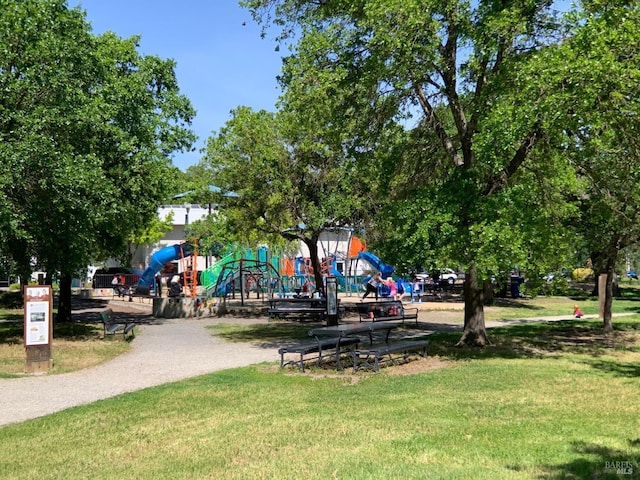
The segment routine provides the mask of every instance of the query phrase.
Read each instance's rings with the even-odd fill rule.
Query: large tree
[[[70,319],[71,277],[91,262],[113,256],[126,256],[128,238],[155,217],[158,203],[163,199],[170,170],[169,155],[175,150],[189,147],[194,136],[185,128],[194,113],[190,104],[179,92],[174,72],[174,62],[151,56],[141,56],[137,50],[138,38],[121,39],[110,33],[95,37],[81,10],[68,8],[65,0],[0,0],[0,130],[1,181],[6,195],[0,207],[3,233],[0,251],[15,262],[21,275],[28,278],[33,260],[49,273],[59,272],[61,289],[58,319]]]
[[[541,224],[548,230],[559,220],[564,208],[557,208],[556,189],[569,181],[567,165],[560,156],[544,154],[558,131],[556,112],[544,106],[549,93],[542,77],[524,75],[537,53],[548,49],[565,35],[550,4],[547,0],[494,1],[426,0],[362,0],[357,2],[280,0],[247,0],[247,4],[261,21],[274,20],[289,27],[297,40],[295,53],[285,62],[290,69],[294,68],[298,78],[284,76],[285,95],[318,99],[308,94],[318,88],[331,93],[324,105],[325,128],[348,132],[355,141],[355,151],[367,151],[400,123],[413,130],[412,143],[405,146],[420,154],[417,144],[423,140],[430,158],[417,158],[417,163],[430,175],[421,193],[430,194],[433,202],[413,211],[416,216],[427,207],[424,228],[417,219],[416,225],[424,230],[439,225],[448,245],[446,256],[466,269],[464,333],[460,343],[481,346],[487,342],[483,309],[485,285],[498,270],[531,259],[531,233]],[[520,93],[524,83],[538,86],[535,96],[525,97]],[[539,248],[551,245],[540,239]],[[526,199],[534,199],[529,210]],[[559,171],[560,182],[553,181]],[[318,106],[312,111],[322,113]]]
[[[584,239],[590,252],[597,276],[606,274],[605,302],[604,331],[612,330],[613,279],[620,252],[624,248],[638,244],[640,236],[640,82],[640,5],[636,2],[618,2],[615,6],[600,2],[584,2],[586,8],[575,20],[585,25],[577,31],[576,36],[562,46],[563,56],[570,67],[561,74],[563,93],[557,98],[565,98],[564,103],[558,103],[559,108],[564,104],[570,113],[565,125],[568,136],[567,147],[578,174],[585,185],[585,195],[581,197],[582,218],[578,224],[578,232]],[[581,108],[576,109],[567,98],[580,97]]]
[[[234,192],[239,196],[227,198],[224,202],[224,216],[229,228],[244,234],[244,238],[237,238],[247,243],[269,240],[299,240],[308,247],[317,289],[324,290],[318,247],[319,236],[324,230],[336,227],[352,226],[363,209],[352,192],[355,186],[353,161],[341,150],[336,150],[323,138],[316,136],[304,125],[305,121],[284,109],[278,114],[262,111],[255,112],[246,107],[240,107],[233,112],[231,119],[218,134],[209,138],[204,161],[211,173],[210,182],[224,190]]]

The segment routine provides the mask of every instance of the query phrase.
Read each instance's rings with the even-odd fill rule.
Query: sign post
[[[52,328],[52,314],[53,298],[51,286],[43,285],[41,286],[26,286],[24,292],[24,340],[26,356],[25,373],[32,373],[45,372],[52,368],[52,339],[53,335]]]
[[[337,280],[335,276],[328,276],[326,279],[326,294],[327,316],[327,325],[329,326],[338,325],[338,305],[337,284]]]

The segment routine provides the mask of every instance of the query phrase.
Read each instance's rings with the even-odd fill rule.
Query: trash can
[[[524,282],[524,278],[519,275],[511,275],[510,280],[510,286],[511,294],[512,298],[520,298],[520,284]]]

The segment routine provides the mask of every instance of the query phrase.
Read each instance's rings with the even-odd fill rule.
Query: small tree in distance
[[[357,221],[360,208],[351,194],[352,163],[320,142],[312,145],[301,126],[284,114],[278,115],[264,111],[255,112],[245,106],[232,111],[232,118],[218,134],[209,138],[203,163],[207,166],[210,183],[225,190],[237,193],[239,197],[223,199],[226,224],[249,244],[267,240],[273,243],[296,240],[303,242],[309,250],[317,290],[324,290],[318,242],[321,233],[327,228],[350,225]]]

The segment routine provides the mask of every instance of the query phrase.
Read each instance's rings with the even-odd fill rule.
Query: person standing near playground
[[[418,304],[421,300],[421,294],[422,288],[421,284],[420,279],[416,277],[414,280],[412,287],[412,303],[414,302],[418,302]]]
[[[371,276],[365,284],[365,288],[366,290],[361,300],[364,300],[370,293],[374,293],[376,301],[378,300],[378,288],[380,284],[381,280],[381,276],[380,272],[376,272],[373,276]]]
[[[162,277],[159,273],[155,275],[155,292],[157,297],[162,297]]]
[[[168,295],[170,297],[177,297],[181,296],[182,292],[182,286],[180,282],[180,279],[179,275],[175,275],[171,278],[170,285]]]
[[[389,297],[395,299],[393,300],[397,300],[398,294],[398,292],[396,284],[392,277],[388,277],[386,280],[386,284],[389,288]]]
[[[398,278],[396,285],[397,295],[397,300],[402,300],[402,298],[405,292],[404,287],[404,283],[402,278]]]
[[[121,296],[120,286],[119,283],[119,279],[117,275],[113,275],[115,276],[112,278],[111,284],[115,294],[119,297]]]
[[[311,283],[308,278],[306,278],[302,286],[302,293],[304,297],[310,297],[312,293],[312,287]]]

